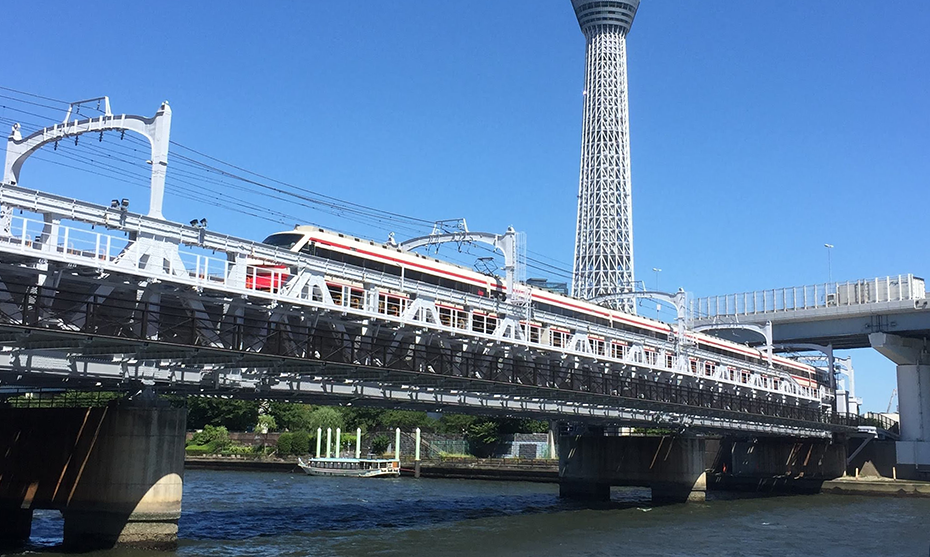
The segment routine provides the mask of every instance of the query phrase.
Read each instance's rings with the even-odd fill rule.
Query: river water
[[[709,501],[705,503],[651,507],[648,489],[614,489],[611,504],[595,510],[560,500],[555,484],[399,478],[395,479],[322,478],[295,474],[246,472],[186,471],[183,510],[179,524],[180,546],[176,554],[184,556],[416,556],[471,555],[541,556],[545,555],[596,556],[838,556],[930,556],[930,499],[913,499],[823,495]],[[58,512],[36,511],[31,542],[26,552],[57,556],[56,545],[61,542],[62,522]],[[171,555],[144,551],[115,550],[96,554],[111,557]]]

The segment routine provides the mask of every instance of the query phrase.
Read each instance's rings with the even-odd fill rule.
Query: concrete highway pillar
[[[912,339],[884,333],[873,333],[868,336],[872,347],[897,364],[897,372],[900,430],[900,439],[896,444],[897,461],[899,465],[913,466],[914,475],[919,468],[930,468],[930,354],[925,343],[927,339]]]
[[[64,518],[64,544],[67,549],[83,550],[127,546],[169,550],[177,545],[177,524],[181,508],[186,409],[160,405],[152,402],[145,406],[134,406],[124,402],[101,408],[76,408],[0,409],[0,541],[12,543],[27,536],[32,509],[60,509]]]

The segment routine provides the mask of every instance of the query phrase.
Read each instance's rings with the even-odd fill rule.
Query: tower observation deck
[[[586,62],[580,176],[572,291],[573,296],[584,299],[606,297],[632,291],[634,283],[633,244],[626,52],[626,39],[639,4],[639,0],[614,1],[610,0],[572,0],[573,7],[586,41]],[[614,299],[610,303],[614,307],[633,311],[633,302]]]

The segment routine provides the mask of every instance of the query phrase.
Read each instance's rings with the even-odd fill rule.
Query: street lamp
[[[659,292],[659,284],[658,280],[659,274],[662,270],[662,269],[654,267],[652,269],[655,274],[655,292]],[[659,320],[659,314],[661,306],[657,300],[656,305],[656,319]]]
[[[834,245],[825,242],[824,246],[827,250],[828,256],[828,282],[832,284],[832,264],[831,251]]]

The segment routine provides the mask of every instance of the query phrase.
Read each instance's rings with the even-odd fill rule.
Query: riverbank
[[[930,482],[895,480],[888,478],[881,478],[875,477],[865,478],[846,477],[824,482],[821,489],[822,493],[852,495],[862,495],[930,498]]]
[[[300,472],[296,459],[258,458],[251,458],[239,456],[226,456],[213,455],[209,456],[186,456],[184,466],[186,470],[216,470],[289,473]]]
[[[422,478],[537,482],[542,483],[557,483],[559,478],[557,460],[450,458],[421,461],[420,474]],[[821,493],[844,495],[867,495],[930,498],[930,482],[894,480],[886,478],[861,478],[848,477],[822,482]],[[295,459],[251,458],[240,456],[214,456],[205,457],[185,457],[185,470],[219,470],[253,472],[302,473]],[[412,461],[402,461],[401,476],[414,476],[416,464]]]
[[[462,458],[421,460],[421,477],[430,478],[461,479],[476,479],[506,481],[558,482],[558,461],[550,460],[495,459]],[[293,473],[301,472],[296,462],[296,457],[289,459],[265,458],[250,458],[242,456],[212,456],[186,456],[185,461],[185,469],[198,470],[218,470]],[[415,461],[401,461],[401,472],[402,476],[413,476],[415,472]]]
[[[474,479],[504,481],[522,481],[552,483],[558,482],[558,462],[554,460],[494,459],[458,458],[421,461],[420,476],[427,478],[462,479]],[[415,462],[402,462],[401,476],[413,476],[415,472]]]

